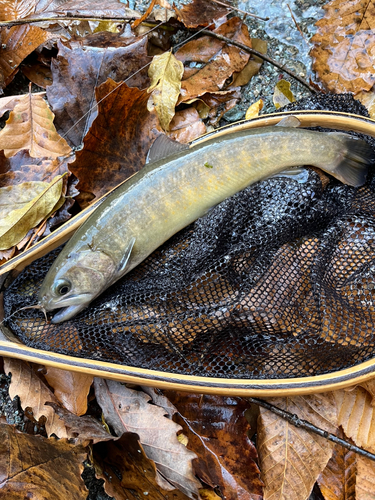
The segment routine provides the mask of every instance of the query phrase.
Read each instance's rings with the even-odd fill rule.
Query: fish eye
[[[69,281],[65,280],[59,280],[55,286],[55,291],[58,295],[62,296],[67,294],[71,289],[71,284]]]

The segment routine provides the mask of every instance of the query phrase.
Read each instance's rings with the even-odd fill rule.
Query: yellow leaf
[[[276,85],[273,97],[273,102],[277,110],[278,109],[290,103],[291,102],[295,102],[295,99],[290,89],[290,83],[282,78]]]
[[[258,101],[254,103],[247,109],[245,117],[246,120],[249,120],[258,116],[260,111],[263,107],[263,103],[264,104],[262,99],[259,99]]]
[[[23,97],[14,108],[9,117],[4,128],[0,133],[0,149],[4,149],[4,155],[8,158],[13,156],[21,150],[28,149],[31,157],[38,158],[54,158],[67,155],[71,152],[71,149],[64,139],[57,133],[53,123],[54,115],[44,100],[40,95],[28,94]]]
[[[59,203],[62,196],[62,189],[63,185],[62,176],[58,176],[50,183],[36,181],[25,182],[18,185],[0,188],[0,197],[1,201],[0,214],[0,250],[5,250],[17,244],[23,239],[27,232],[38,224],[52,212]]]
[[[150,112],[155,108],[157,114],[161,125],[165,131],[169,131],[169,125],[175,113],[175,107],[181,88],[181,81],[184,69],[182,62],[177,60],[175,56],[170,51],[154,57],[148,72],[151,80],[151,84],[148,90],[151,95],[146,106]]]
[[[106,32],[104,31],[115,33],[119,33],[119,27],[120,23],[119,21],[115,22],[111,21],[100,21],[98,25],[93,31],[93,33]]]
[[[362,91],[358,93],[355,97],[355,99],[358,99],[367,109],[371,118],[374,119],[375,117],[375,90],[371,89],[370,91],[366,92],[367,91]]]
[[[200,490],[199,488],[199,493],[202,500],[221,500],[221,497],[218,496],[214,491],[214,490],[207,488],[201,488]]]

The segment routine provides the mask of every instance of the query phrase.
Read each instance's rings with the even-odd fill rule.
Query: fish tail
[[[375,153],[372,147],[364,141],[355,137],[344,133],[335,132],[330,134],[340,141],[340,151],[336,158],[331,164],[320,167],[345,184],[357,187],[365,183],[369,165],[375,163]]]

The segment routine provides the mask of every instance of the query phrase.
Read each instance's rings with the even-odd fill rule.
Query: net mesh
[[[9,328],[28,346],[70,355],[179,374],[232,378],[272,379],[311,376],[350,367],[375,356],[374,331],[375,309],[375,180],[371,173],[366,185],[360,188],[349,187],[309,169],[308,180],[300,183],[285,177],[272,178],[252,186],[221,203],[207,215],[176,235],[124,278],[109,289],[76,318],[58,325],[47,324],[41,311],[31,309],[20,311],[11,316],[18,308],[37,303],[38,289],[58,252],[53,252],[29,266],[4,293],[4,306]],[[301,100],[293,109],[326,109],[365,114],[364,108],[349,96],[322,96]],[[373,145],[374,139],[364,138]]]

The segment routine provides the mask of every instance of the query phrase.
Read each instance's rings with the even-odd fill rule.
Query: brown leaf
[[[52,68],[53,84],[47,88],[48,100],[56,116],[56,127],[60,134],[64,135],[75,146],[80,145],[97,114],[97,106],[95,106],[95,88],[102,84],[109,77],[116,81],[125,81],[129,86],[144,88],[150,84],[146,68],[139,71],[153,59],[147,55],[147,37],[132,38],[124,38],[117,34],[102,32],[74,41],[59,42],[59,52],[57,58],[52,60]],[[106,98],[104,92],[99,99]]]
[[[96,465],[96,470],[100,470],[98,477],[104,479],[105,483],[104,487],[107,494],[119,500],[134,500],[139,498],[138,495],[143,498],[146,496],[152,500],[164,500],[168,499],[172,500],[186,500],[189,498],[177,489],[170,492],[162,489],[158,484],[156,480],[156,471],[155,464],[147,458],[142,447],[139,443],[137,434],[125,432],[118,440],[95,445],[93,449],[94,460]]]
[[[9,387],[9,394],[12,400],[15,396],[19,396],[21,404],[23,409],[30,408],[36,421],[39,421],[41,417],[45,417],[46,421],[45,425],[48,436],[54,434],[60,438],[69,437],[63,422],[55,413],[51,407],[45,406],[44,402],[53,402],[58,403],[57,399],[45,384],[39,378],[26,362],[10,358],[4,358],[4,370],[6,374],[11,373],[12,377],[11,383]]]
[[[206,133],[206,127],[195,108],[190,107],[177,112],[171,122],[170,127],[169,137],[181,143],[188,143],[196,139],[205,133]]]
[[[94,193],[98,198],[143,167],[149,148],[161,131],[156,114],[147,112],[147,104],[148,96],[147,91],[141,91],[136,88],[130,88],[125,84],[119,85],[110,79],[97,89],[97,100],[99,101],[105,96],[108,97],[99,104],[99,113],[84,141],[84,149],[76,153],[76,161],[69,166],[70,169],[79,180],[77,190]]]
[[[63,440],[57,441],[53,438],[47,439],[42,437],[18,433],[12,426],[0,424],[0,481],[1,497],[5,500],[23,500],[27,498],[38,500],[66,500],[70,498],[77,500],[86,500],[88,492],[81,477],[83,469],[82,462],[88,457],[83,447],[72,445]]]
[[[47,41],[49,38],[49,34],[44,30],[38,27],[31,25],[23,25],[21,26],[14,26],[8,29],[4,28],[0,29],[2,48],[0,52],[0,75],[2,72],[4,79],[4,87],[8,85],[12,80],[17,72],[20,64],[24,59],[40,45]]]
[[[252,77],[256,75],[259,71],[263,63],[263,59],[255,55],[251,55],[249,61],[240,73],[233,75],[233,81],[228,88],[239,87],[248,84]],[[263,54],[267,54],[267,42],[261,39],[251,38],[251,47],[255,50]]]
[[[355,492],[356,493],[355,500],[374,500],[375,470],[375,465],[374,461],[360,456],[357,456],[357,470]],[[350,500],[349,498],[347,499],[344,500]]]
[[[1,3],[0,17],[0,21],[14,20],[21,19],[25,17],[34,12],[36,6],[37,0],[20,0],[16,1],[12,0],[2,0]]]
[[[369,90],[375,82],[374,57],[375,43],[375,6],[373,0],[353,0],[349,3],[345,0],[334,0],[323,6],[326,11],[324,18],[317,22],[318,31],[311,39],[314,44],[310,54],[314,59],[313,67],[320,81],[325,85],[326,89],[332,92],[348,92],[357,93],[362,90]]]
[[[247,435],[249,425],[245,417],[246,409],[250,406],[245,400],[238,398],[179,393],[174,391],[164,391],[164,393],[180,413],[175,418],[176,422],[182,425],[183,431],[188,437],[188,448],[194,450],[199,457],[194,461],[194,468],[197,474],[204,482],[212,487],[219,487],[222,495],[228,500],[235,500],[239,498],[243,500],[258,499],[262,498],[262,484],[257,463],[257,452]]]
[[[87,410],[87,397],[93,382],[93,376],[82,373],[73,372],[53,367],[48,367],[44,375],[48,383],[54,390],[54,394],[59,401],[63,404],[66,409],[78,416],[85,414]]]
[[[260,408],[260,415],[258,421],[258,451],[260,459],[260,466],[265,487],[264,498],[277,498],[291,500],[304,500],[308,498],[316,480],[328,462],[332,454],[333,444],[322,437],[316,435],[296,427],[267,410]],[[332,393],[326,393],[308,396],[300,396],[280,398],[266,398],[270,403],[332,433],[336,431],[337,421],[335,400]]]
[[[143,392],[132,390],[117,382],[95,378],[94,383],[97,400],[103,411],[104,416],[107,422],[119,436],[126,432],[136,432],[139,436],[140,441],[145,450],[147,457],[154,461],[160,474],[156,477],[158,484],[166,490],[169,483],[191,498],[198,493],[199,483],[194,476],[192,468],[192,460],[196,455],[178,441],[177,434],[181,427],[165,416],[165,410],[149,403],[150,397]]]
[[[52,84],[52,73],[50,68],[41,63],[34,62],[33,64],[22,64],[21,69],[22,73],[32,82],[40,87],[45,89],[48,86]]]
[[[227,15],[230,11],[230,9],[222,6],[209,0],[194,0],[178,9],[174,4],[174,9],[177,15],[179,21],[180,21],[188,28],[195,28],[199,26],[207,26],[211,24],[215,21]]]
[[[215,92],[224,88],[228,78],[235,72],[240,72],[246,65],[250,56],[246,53],[238,48],[225,43],[212,37],[206,36],[191,41],[187,43],[176,52],[176,58],[182,61],[187,68],[191,62],[205,64],[201,69],[194,68],[192,71],[185,71],[181,87],[181,95],[179,99],[179,103],[188,101],[205,93],[210,92]],[[214,32],[222,35],[251,47],[251,40],[246,26],[238,17],[234,17],[224,24],[218,27]]]
[[[57,134],[53,123],[54,115],[50,110],[47,103],[40,95],[30,93],[19,100],[10,115],[5,127],[0,131],[0,149],[3,149],[6,157],[11,157],[21,150],[28,149],[31,157],[48,158],[54,158],[67,155],[72,151],[64,139]]]

